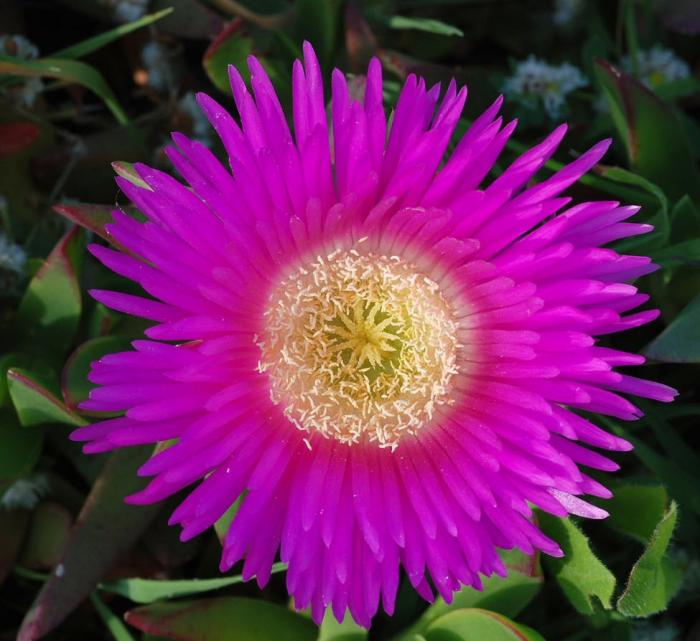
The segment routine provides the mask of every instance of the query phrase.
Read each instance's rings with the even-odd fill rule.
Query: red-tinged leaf
[[[254,41],[248,34],[243,22],[240,18],[236,18],[227,24],[212,42],[205,52],[202,61],[204,68],[212,83],[220,90],[226,93],[230,92],[228,74],[228,65],[234,65],[248,82],[249,72],[247,68],[247,58],[253,53]]]
[[[84,253],[85,243],[85,235],[82,229],[76,227],[67,233],[58,243],[30,282],[17,310],[17,330],[29,351],[37,351],[62,358],[72,342],[79,323],[82,307],[81,294],[78,277]]]
[[[10,571],[20,550],[30,519],[30,514],[27,510],[19,509],[9,510],[5,509],[0,511],[0,586],[2,586]]]
[[[604,60],[596,60],[594,68],[598,79],[608,99],[612,118],[624,143],[632,168],[646,178],[658,185],[676,201],[687,194],[700,205],[700,175],[692,154],[684,128],[673,109],[638,81]]]
[[[68,407],[73,410],[77,410],[79,403],[87,399],[89,392],[94,386],[87,379],[91,363],[110,353],[130,350],[130,340],[125,336],[112,335],[88,340],[76,349],[67,360],[61,376],[61,385],[63,397]]]
[[[35,570],[51,570],[59,561],[68,540],[73,521],[71,514],[66,508],[56,502],[43,502],[37,506],[33,513],[29,534],[22,551],[21,560],[21,566]]]
[[[53,207],[54,211],[80,226],[88,230],[93,232],[113,244],[114,242],[105,229],[105,225],[112,222],[111,207],[106,205],[98,205],[81,203],[79,204],[58,204]]]
[[[159,603],[137,608],[126,613],[125,618],[128,623],[146,633],[180,641],[269,641],[275,639],[290,641],[315,641],[317,637],[317,628],[309,619],[280,606],[260,600],[236,597],[224,597],[169,603]]]
[[[40,134],[40,129],[35,123],[23,121],[24,122],[12,122],[0,124],[0,159],[14,154],[22,150],[30,145],[37,139]]]
[[[121,556],[126,553],[146,529],[158,511],[159,506],[133,507],[124,503],[124,497],[143,488],[144,480],[137,477],[136,472],[149,456],[152,448],[130,448],[114,453],[95,483],[79,515],[60,562],[37,596],[21,625],[17,641],[34,641],[44,636],[61,623],[90,593]]]
[[[76,426],[81,426],[86,424],[85,420],[66,406],[51,390],[44,382],[40,381],[36,376],[25,370],[17,368],[8,369],[7,377],[9,393],[21,424],[26,427],[46,423],[61,423]]]

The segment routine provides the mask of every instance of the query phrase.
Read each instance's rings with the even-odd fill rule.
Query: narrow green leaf
[[[646,549],[631,571],[626,588],[617,603],[617,609],[627,617],[647,617],[664,610],[680,586],[681,574],[665,556],[677,521],[677,506],[674,501],[654,531]]]
[[[74,59],[81,58],[94,52],[120,38],[130,33],[155,22],[173,12],[172,8],[168,8],[157,12],[146,15],[132,22],[121,25],[113,29],[60,50],[52,54],[51,58]]]
[[[124,624],[102,601],[96,592],[90,593],[90,600],[115,641],[136,641]]]
[[[87,424],[85,420],[66,406],[61,400],[31,373],[18,368],[9,369],[7,376],[9,392],[21,424],[25,426],[29,426],[47,423],[62,423],[75,426],[81,426]]]
[[[137,578],[122,579],[100,583],[99,588],[104,591],[121,595],[136,603],[149,604],[160,600],[192,595],[217,590],[232,585],[243,583],[245,579],[240,575],[210,579],[164,580],[152,580]],[[272,568],[273,573],[283,572],[287,569],[287,565],[283,563],[275,563]]]
[[[99,96],[110,110],[119,124],[129,125],[130,121],[101,73],[91,66],[76,60],[52,58],[44,58],[36,60],[24,60],[0,54],[0,74],[8,74],[22,76],[36,76],[56,78],[71,83],[75,83],[85,86]]]
[[[647,346],[644,350],[645,355],[652,359],[664,362],[687,363],[700,363],[700,340],[698,340],[698,329],[700,325],[700,294],[690,302],[662,333]]]
[[[536,631],[515,622],[497,613],[481,609],[469,608],[471,609],[458,609],[442,616],[432,622],[422,636],[428,641],[544,641],[543,637]]]
[[[546,557],[545,562],[571,603],[580,613],[590,615],[596,612],[595,601],[599,602],[605,609],[612,609],[612,599],[616,584],[616,578],[592,551],[588,539],[580,529],[576,527],[569,518],[563,519],[539,511],[540,527],[545,534],[559,543],[564,553],[562,558]]]
[[[137,608],[126,613],[125,618],[129,624],[146,633],[186,641],[269,641],[275,639],[290,641],[317,641],[317,628],[309,619],[278,605],[257,599],[234,597],[215,598],[167,603],[158,603]]]
[[[44,354],[49,353],[62,358],[69,347],[77,330],[82,308],[82,303],[78,276],[84,254],[85,234],[80,228],[74,228],[61,239],[30,282],[17,310],[17,331],[32,352],[40,349]]]
[[[386,18],[386,23],[390,28],[398,30],[416,30],[446,36],[457,36],[461,37],[465,34],[458,27],[445,23],[439,20],[424,18],[393,15]]]

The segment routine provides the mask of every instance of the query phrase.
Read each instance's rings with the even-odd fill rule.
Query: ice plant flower
[[[327,119],[321,70],[309,43],[293,69],[293,134],[261,63],[250,57],[252,94],[234,67],[229,74],[241,125],[210,97],[198,94],[198,102],[223,141],[230,167],[223,166],[206,147],[177,133],[167,154],[189,187],[160,171],[136,164],[142,185],[118,178],[122,190],[148,218],[142,223],[117,210],[108,232],[129,254],[93,244],[90,251],[111,270],[140,284],[149,296],[92,290],[98,302],[155,322],[130,351],[105,356],[93,364],[89,379],[96,384],[84,409],[126,413],[74,431],[90,453],[139,444],[167,442],[139,471],[153,480],[128,502],[151,504],[199,482],[172,515],[187,540],[212,526],[242,494],[242,501],[223,543],[222,572],[244,559],[242,574],[264,586],[277,555],[288,564],[287,586],[298,608],[310,607],[317,622],[329,606],[339,619],[346,611],[367,627],[381,602],[388,613],[393,610],[401,565],[414,588],[428,600],[435,590],[447,600],[463,585],[481,586],[480,575],[506,574],[497,548],[563,553],[533,522],[533,505],[559,516],[605,517],[605,511],[586,502],[581,495],[611,495],[579,466],[612,472],[618,465],[588,447],[627,451],[630,445],[577,413],[582,410],[631,421],[641,413],[623,394],[671,401],[672,389],[614,371],[613,367],[641,364],[644,358],[597,344],[598,337],[644,324],[658,316],[655,310],[628,313],[648,299],[628,282],[655,269],[647,257],[622,255],[602,244],[648,231],[649,226],[624,222],[639,208],[606,201],[575,204],[561,194],[600,159],[610,143],[601,142],[540,184],[528,185],[565,135],[564,125],[519,158],[486,186],[484,180],[516,125],[499,119],[500,98],[474,122],[447,160],[444,155],[466,99],[466,90],[451,83],[440,100],[440,88],[409,75],[388,126],[382,100],[381,65],[370,62],[363,100],[351,98],[343,73],[333,71],[331,116]]]
[[[560,117],[564,109],[567,96],[572,92],[587,85],[588,81],[578,68],[568,63],[557,65],[551,65],[531,55],[526,59],[517,63],[512,75],[504,81],[502,89],[507,97],[529,108],[536,108],[541,103],[545,111],[552,120]]]

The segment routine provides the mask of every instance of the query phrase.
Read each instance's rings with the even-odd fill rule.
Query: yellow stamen
[[[320,257],[286,277],[273,291],[264,314],[265,332],[255,341],[261,350],[260,371],[268,374],[272,402],[283,404],[285,416],[301,430],[317,432],[345,443],[372,441],[384,447],[395,447],[404,434],[414,434],[431,421],[438,406],[450,404],[451,381],[456,373],[457,325],[436,283],[397,256],[364,255],[352,250]]]

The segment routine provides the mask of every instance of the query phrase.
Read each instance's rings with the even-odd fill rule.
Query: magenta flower
[[[167,155],[190,187],[144,164],[135,167],[147,188],[117,178],[120,187],[148,219],[144,224],[116,210],[109,232],[130,255],[92,244],[91,252],[111,270],[140,284],[149,297],[93,290],[98,302],[156,322],[130,352],[108,355],[94,363],[89,379],[96,384],[84,409],[126,413],[73,432],[90,453],[139,444],[175,441],[144,464],[139,473],[155,478],[128,502],[152,503],[199,482],[171,517],[186,540],[211,527],[241,495],[245,496],[223,543],[222,572],[244,558],[243,575],[265,585],[277,555],[288,564],[287,586],[298,608],[309,607],[318,622],[329,605],[338,619],[349,609],[355,620],[367,627],[381,600],[387,613],[393,610],[401,565],[418,593],[431,600],[433,586],[447,602],[462,585],[481,586],[480,575],[506,574],[497,548],[561,555],[559,546],[540,532],[532,520],[533,505],[557,516],[605,517],[606,513],[579,497],[611,495],[578,466],[613,472],[619,466],[585,446],[627,451],[631,445],[577,414],[579,409],[631,421],[642,413],[620,393],[671,401],[673,389],[614,371],[614,366],[641,365],[643,357],[597,345],[597,337],[644,324],[658,316],[655,310],[627,313],[649,299],[627,282],[656,269],[647,257],[621,255],[601,244],[648,231],[651,226],[623,222],[639,209],[612,202],[571,203],[560,194],[601,158],[610,142],[603,141],[542,183],[526,186],[562,141],[564,125],[519,158],[487,186],[482,183],[516,125],[499,119],[500,98],[474,122],[447,160],[444,155],[467,96],[452,82],[439,100],[440,88],[409,75],[389,125],[383,107],[380,62],[370,62],[363,101],[350,97],[343,73],[333,71],[331,130],[327,120],[320,69],[311,45],[293,68],[293,135],[267,75],[256,58],[250,58],[252,96],[235,68],[229,72],[242,127],[213,99],[200,93],[198,101],[228,151],[230,167],[223,167],[207,148],[177,133]]]

